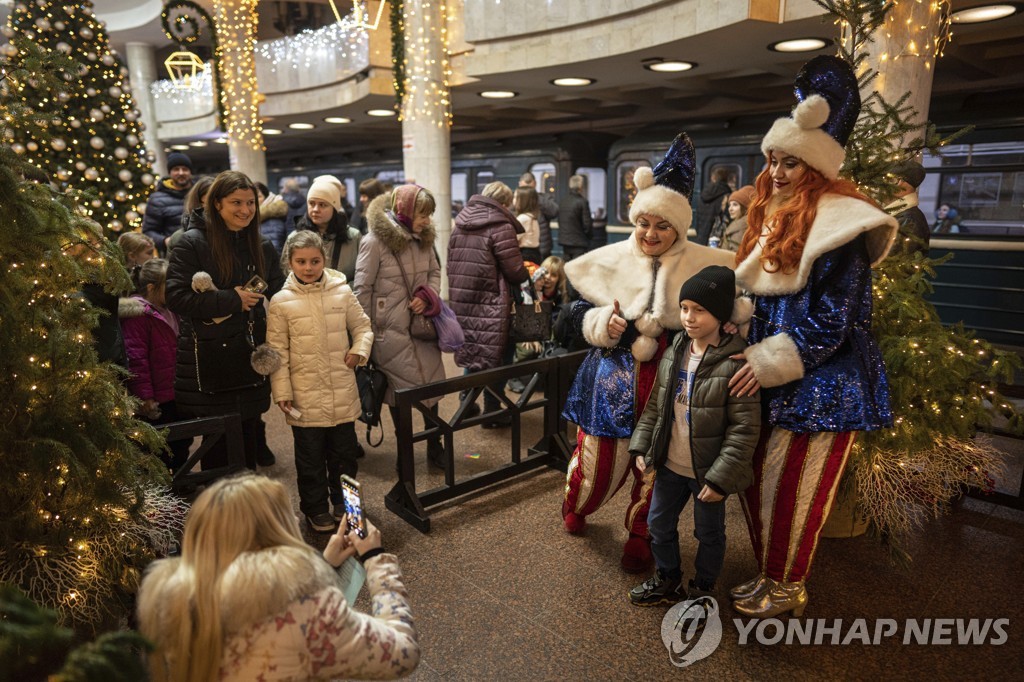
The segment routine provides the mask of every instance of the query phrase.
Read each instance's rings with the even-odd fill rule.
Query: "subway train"
[[[921,209],[933,222],[940,207],[952,208],[957,216],[949,233],[932,235],[930,257],[937,258],[951,252],[954,257],[939,267],[931,299],[944,323],[961,322],[997,345],[1024,348],[1024,126],[977,128],[945,148],[941,157],[928,156],[923,160],[928,173],[919,191]],[[595,234],[595,245],[624,238],[629,234],[628,209],[635,191],[631,181],[637,167],[659,163],[677,130],[652,127],[624,137],[589,132],[540,137],[526,137],[495,143],[455,144],[452,150],[451,194],[453,203],[463,202],[491,181],[500,180],[515,188],[521,174],[530,170],[538,180],[538,189],[559,198],[568,191],[568,178],[575,173],[585,176],[591,210],[607,224]],[[751,184],[764,165],[759,142],[775,117],[764,117],[727,125],[697,124],[687,129],[696,146],[698,169],[695,196],[717,167],[726,168],[732,187]],[[329,159],[300,168],[270,167],[271,187],[292,176],[303,186],[318,174],[329,173],[344,181],[354,201],[359,181],[373,177],[392,184],[404,181],[400,156],[392,157]]]

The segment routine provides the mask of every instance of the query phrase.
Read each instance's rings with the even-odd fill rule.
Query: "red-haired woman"
[[[754,482],[745,495],[744,506],[760,571],[753,579],[731,590],[735,610],[750,617],[769,618],[789,611],[801,616],[808,600],[804,582],[810,570],[821,527],[827,517],[857,431],[880,429],[891,423],[888,386],[881,354],[870,333],[872,299],[871,266],[886,256],[898,224],[837,174],[845,158],[844,148],[860,108],[856,79],[848,64],[835,57],[818,57],[808,63],[797,77],[798,104],[791,117],[778,119],[761,143],[768,165],[756,180],[756,194],[748,214],[748,228],[737,250],[737,285],[757,297],[745,355],[747,361],[730,382],[736,395],[746,395],[760,387],[765,414],[761,439],[754,457]]]

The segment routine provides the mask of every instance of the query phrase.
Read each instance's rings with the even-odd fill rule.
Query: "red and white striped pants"
[[[784,582],[800,582],[809,575],[821,529],[830,511],[856,432],[796,433],[770,425],[764,427],[754,455],[754,482],[741,497],[754,552],[761,572],[774,580]]]

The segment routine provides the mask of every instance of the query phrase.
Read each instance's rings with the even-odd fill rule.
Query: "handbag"
[[[511,320],[509,336],[510,340],[516,342],[537,342],[550,340],[551,334],[552,314],[555,306],[552,301],[538,301],[525,304],[511,303]]]
[[[254,326],[254,319],[251,311],[245,328],[227,336],[221,335],[210,338],[199,338],[194,325],[192,329],[197,384],[200,392],[206,394],[217,394],[253,388],[263,385],[266,381],[266,376],[257,373],[252,366],[251,358],[256,346],[253,334]]]
[[[373,447],[379,446],[383,440],[383,429],[381,428],[380,437],[375,444],[371,438],[372,428],[380,426],[381,415],[388,383],[386,374],[375,366],[372,361],[355,369],[357,385],[360,399],[361,413],[358,419],[367,425],[365,437],[367,444]]]
[[[410,322],[409,333],[412,338],[427,341],[436,341],[438,337],[436,329],[432,320],[420,314],[412,313],[410,317]],[[406,286],[407,292],[411,301],[413,297],[413,290],[407,276],[399,254],[395,254],[396,260],[402,273],[403,280]]]

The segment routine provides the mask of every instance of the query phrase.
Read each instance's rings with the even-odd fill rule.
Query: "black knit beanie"
[[[167,164],[168,172],[172,169],[178,166],[182,166],[186,167],[190,170],[192,170],[192,162],[190,158],[187,154],[179,152],[172,152],[167,157]]]
[[[718,320],[723,323],[729,320],[733,309],[735,294],[735,274],[729,267],[712,265],[705,268],[689,279],[682,286],[679,293],[679,302],[686,300],[691,300],[705,308]]]

